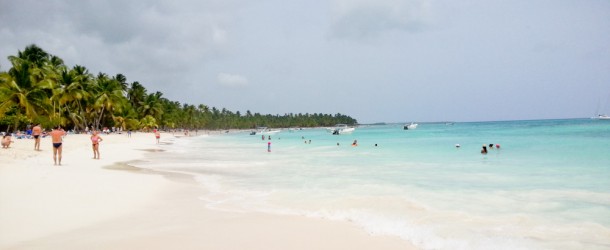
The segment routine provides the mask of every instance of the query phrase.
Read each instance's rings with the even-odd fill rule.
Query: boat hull
[[[417,128],[418,124],[417,124],[411,123],[413,124],[404,125],[403,129],[406,130],[412,130]]]

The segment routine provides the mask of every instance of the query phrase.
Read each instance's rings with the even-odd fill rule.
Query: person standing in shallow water
[[[488,153],[487,148],[484,144],[482,147],[481,154],[487,154]]]
[[[103,140],[99,135],[97,131],[93,131],[91,138],[92,143],[93,157],[94,155],[93,159],[100,159],[99,144],[99,142],[103,141]]]
[[[50,134],[52,138],[53,152],[54,165],[61,165],[62,155],[62,146],[63,148],[62,142],[62,138],[65,134],[65,132],[64,131],[60,129],[60,126],[56,126],[52,131]]]
[[[156,143],[159,144],[160,138],[160,132],[159,130],[155,130]]]

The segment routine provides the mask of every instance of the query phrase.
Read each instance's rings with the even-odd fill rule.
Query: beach
[[[410,243],[395,236],[372,235],[354,224],[344,221],[334,221],[311,217],[253,212],[232,212],[209,208],[199,197],[209,192],[189,174],[154,170],[132,166],[130,162],[147,161],[150,155],[162,150],[156,142],[152,133],[134,133],[131,138],[124,134],[102,135],[103,140],[100,144],[101,159],[94,160],[88,135],[68,135],[64,138],[62,166],[53,166],[51,142],[49,137],[41,139],[41,151],[34,151],[34,140],[16,139],[9,149],[0,149],[0,249],[228,249],[415,249]],[[174,137],[170,134],[161,134],[161,144]]]

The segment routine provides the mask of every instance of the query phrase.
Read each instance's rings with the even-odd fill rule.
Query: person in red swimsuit
[[[155,129],[154,133],[156,138],[156,143],[159,144],[160,138],[160,131]]]

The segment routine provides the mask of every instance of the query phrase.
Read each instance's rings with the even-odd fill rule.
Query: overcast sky
[[[610,113],[610,0],[482,0],[455,1],[439,0],[258,0],[87,1],[73,0],[0,0],[0,70],[5,71],[11,67],[6,58],[30,44],[36,44],[48,52],[63,58],[67,66],[84,65],[93,73],[124,74],[129,82],[139,81],[151,92],[160,91],[169,99],[191,104],[200,104],[242,112],[248,110],[265,114],[304,113],[341,113],[350,115],[363,123],[417,121],[474,121],[590,117],[598,110]]]

